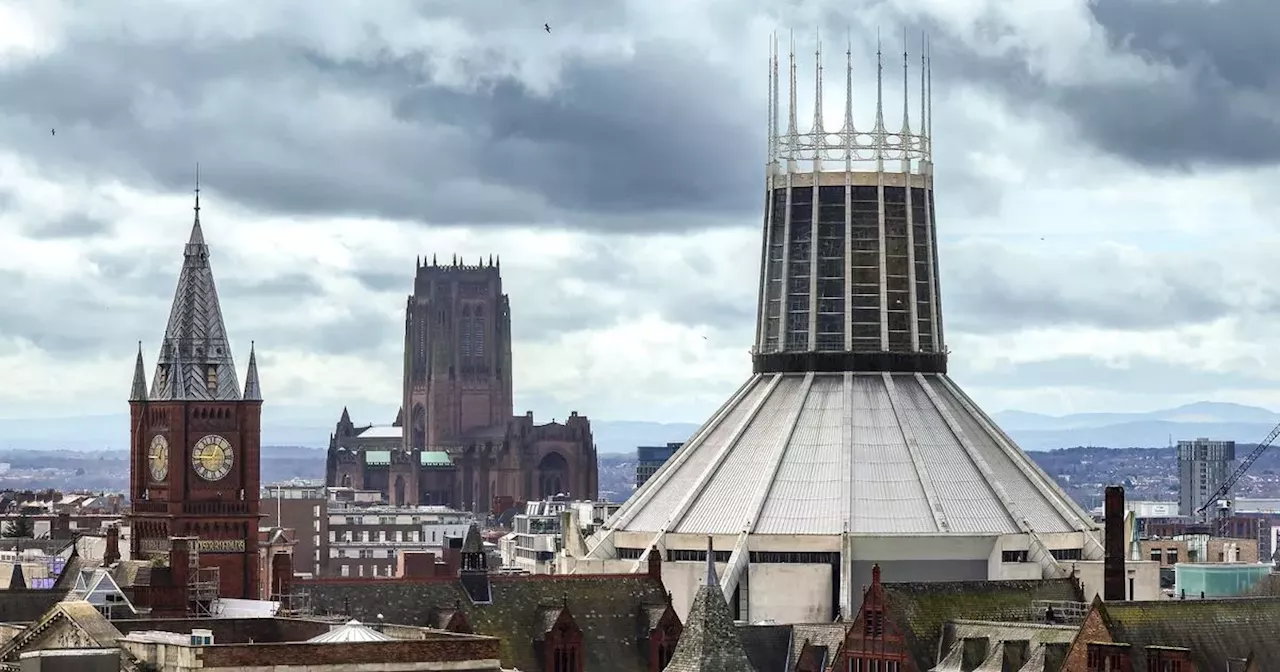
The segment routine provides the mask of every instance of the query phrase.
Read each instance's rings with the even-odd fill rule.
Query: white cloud
[[[641,209],[590,213],[585,206],[563,207],[563,185],[538,192],[520,184],[498,183],[460,170],[448,192],[487,226],[441,226],[377,216],[359,208],[326,212],[269,212],[212,178],[204,183],[202,218],[241,370],[255,339],[269,404],[336,411],[344,404],[388,415],[399,403],[400,324],[416,258],[499,255],[514,314],[517,411],[531,405],[539,418],[563,417],[572,410],[603,418],[697,421],[706,418],[748,375],[756,285],[759,215]],[[943,233],[944,299],[957,378],[988,411],[1012,407],[1035,411],[1139,410],[1199,398],[1280,405],[1280,394],[1256,391],[1280,362],[1270,336],[1278,326],[1268,269],[1280,248],[1270,167],[1153,173],[1085,142],[1065,111],[994,94],[991,82],[935,82],[939,215]],[[16,273],[24,308],[100,344],[62,352],[47,341],[50,326],[0,320],[0,405],[10,413],[49,414],[122,409],[138,339],[152,364],[191,219],[191,195],[138,167],[144,159],[115,154],[107,171],[77,170],[71,130],[40,144],[25,137],[0,155],[0,270]],[[433,16],[393,2],[371,14],[364,4],[233,6],[229,3],[118,2],[111,18],[50,7],[37,12],[0,0],[0,72],[65,47],[66,37],[129,26],[137,43],[286,35],[333,59],[351,58],[373,69],[384,58],[428,52],[420,71],[465,89],[479,72],[512,74],[557,106],[565,93],[564,65],[571,57],[626,62],[646,39],[663,38],[714,67],[760,107],[758,147],[763,147],[766,35],[779,26],[825,15],[821,5],[784,18],[760,4],[637,2],[575,14],[555,2],[543,17],[523,6],[488,24],[439,2]],[[268,158],[268,169],[302,175],[320,161],[374,176],[393,163],[382,152],[415,122],[429,141],[454,150],[473,134],[463,117],[431,127],[396,116],[389,99],[280,74],[270,89],[237,73],[193,73],[194,97],[149,83],[129,90],[137,125],[165,136],[223,120],[229,108],[248,117],[238,139],[248,152],[265,132],[296,151]],[[1165,71],[1112,49],[1083,2],[1018,3],[915,1],[881,9],[937,19],[980,55],[1024,54],[1037,77],[1054,86],[1100,81],[1135,86]],[[1015,313],[997,334],[977,327],[989,306],[964,283],[999,283],[1029,304],[1052,299],[1099,314],[1158,301],[1181,313],[1192,297],[1229,311],[1210,320],[1173,319],[1151,326],[1066,323]],[[1004,384],[1020,367],[1081,357],[1116,375],[1145,376],[1137,361],[1239,377],[1241,384],[1174,394],[1155,386],[1139,394],[1069,381],[1040,380],[1036,390]],[[381,185],[389,199],[442,187],[431,177],[401,172]],[[1169,268],[1222,285],[1206,291],[1226,299],[1178,296]],[[503,156],[455,156],[432,145],[411,148],[445,171],[455,163],[507,161]],[[838,122],[844,110],[838,54],[827,70],[827,119]],[[111,226],[94,238],[38,235],[85,216]],[[175,166],[220,149],[195,136],[167,160]],[[867,120],[871,75],[864,59],[857,67],[857,116]],[[31,121],[0,104],[0,131],[12,134]],[[625,227],[626,233],[590,231],[579,224],[583,217]],[[73,310],[77,290],[105,309],[91,314]],[[713,126],[721,112],[709,98],[700,103]],[[672,116],[669,132],[688,130],[689,120]],[[549,161],[541,168],[551,175],[566,167]]]

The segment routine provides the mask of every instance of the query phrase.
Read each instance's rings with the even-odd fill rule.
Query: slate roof
[[[788,655],[793,626],[789,625],[738,625],[738,635],[749,660],[758,672],[790,672],[791,668],[788,664]]]
[[[670,662],[663,670],[667,672],[756,672],[742,644],[729,607],[725,599],[716,574],[714,554],[709,537],[708,544],[706,579],[694,598],[680,638]]]
[[[948,622],[962,620],[1025,622],[1036,620],[1032,608],[1034,602],[1042,600],[1084,602],[1083,592],[1075,579],[1062,579],[918,583],[883,583],[886,617],[893,620],[904,634],[906,647],[919,670],[928,670],[938,663],[936,659],[941,635]]]
[[[791,644],[789,651],[787,672],[791,672],[799,661],[806,644],[813,648],[816,654],[822,656],[824,661],[828,662],[842,646],[851,624],[839,622],[832,623],[820,623],[798,624],[793,625]],[[827,667],[823,664],[822,669]]]
[[[1251,653],[1256,660],[1280,662],[1280,597],[1257,597],[1210,600],[1171,600],[1155,602],[1123,602],[1109,603],[1095,602],[1114,641],[1129,644],[1133,649],[1133,672],[1149,672],[1142,650],[1148,646],[1186,647],[1200,672],[1228,672],[1227,658],[1247,659]]]
[[[1043,670],[1058,670],[1061,664],[1062,656],[1079,632],[1078,625],[1058,625],[1042,623],[1015,623],[961,620],[949,623],[940,645],[943,657],[931,672],[962,672],[967,668],[964,664],[964,643],[966,639],[987,639],[988,651],[986,659],[978,666],[979,670],[997,670],[1010,669],[1005,663],[1005,642],[1027,642],[1027,658],[1018,669]],[[1046,658],[1053,661],[1046,668]]]
[[[614,575],[489,575],[493,603],[474,605],[458,577],[415,580],[335,579],[298,582],[309,589],[312,607],[319,613],[343,614],[365,622],[376,622],[380,613],[387,623],[436,627],[457,612],[464,614],[474,633],[500,638],[502,665],[530,672],[542,670],[540,653],[534,643],[544,638],[541,617],[545,609],[567,606],[584,636],[583,654],[586,672],[648,672],[647,650],[640,646],[648,635],[646,610],[666,604],[666,594],[661,581],[643,573]]]
[[[38,638],[51,625],[60,620],[69,621],[99,647],[115,648],[117,639],[123,636],[91,603],[79,600],[67,600],[54,603],[33,623],[11,640],[0,647],[0,661],[13,662],[27,645]]]
[[[61,573],[55,581],[52,588],[44,589],[11,588],[0,591],[0,622],[9,623],[27,623],[35,621],[48,612],[72,590],[83,566],[78,550],[73,547],[72,553],[68,558]]]
[[[150,400],[209,400],[232,401],[241,399],[241,393],[209,260],[209,249],[204,240],[199,218],[199,203],[197,190],[195,219],[189,240],[184,249],[183,262],[149,394]],[[212,365],[217,367],[216,386],[209,386],[207,368]]]
[[[29,623],[37,620],[65,596],[67,592],[48,589],[0,590],[0,623]]]

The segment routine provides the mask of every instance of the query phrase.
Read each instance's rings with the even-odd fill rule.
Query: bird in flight
[[[51,129],[51,136],[56,135],[56,129]]]
[[[549,24],[544,23],[544,28],[547,33],[550,33],[551,31]]]

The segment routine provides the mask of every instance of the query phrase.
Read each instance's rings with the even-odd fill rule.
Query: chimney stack
[[[660,582],[662,581],[662,553],[656,545],[650,548],[648,556],[648,567],[647,565],[648,574],[651,578]]]
[[[1105,531],[1105,551],[1103,584],[1103,600],[1108,601],[1126,601],[1126,596],[1125,533],[1124,535],[1125,509],[1124,487],[1120,486],[1108,486],[1105,491],[1104,519]]]
[[[104,566],[109,566],[120,560],[119,543],[119,528],[115,525],[111,525],[106,528],[105,548],[102,561]]]

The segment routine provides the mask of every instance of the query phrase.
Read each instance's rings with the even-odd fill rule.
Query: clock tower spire
[[[199,191],[197,187],[194,223],[186,243],[174,298],[148,393],[140,346],[131,395],[131,516],[133,557],[168,560],[175,582],[209,581],[216,574],[219,597],[261,599],[258,554],[261,398],[255,357],[251,353],[246,387],[239,385],[200,220]],[[188,596],[198,594],[184,586],[172,598],[190,611],[201,607],[188,602]],[[191,570],[179,572],[172,562]]]

